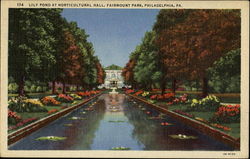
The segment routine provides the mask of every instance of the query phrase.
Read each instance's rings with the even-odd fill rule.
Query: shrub
[[[180,104],[178,103],[184,104],[188,102],[188,95],[186,94],[184,94],[178,98],[175,98],[173,101],[174,104]]]
[[[10,110],[8,110],[8,124],[15,124],[21,120],[21,117],[16,114],[17,113]]]
[[[10,83],[8,86],[8,91],[11,93],[16,93],[18,89],[18,85],[15,83]]]
[[[237,105],[232,105],[220,106],[217,112],[215,112],[215,113],[211,120],[213,122],[223,123],[240,122],[240,106],[239,104]]]
[[[42,92],[43,90],[41,86],[37,86],[36,91],[37,92]]]
[[[210,95],[200,100],[194,99],[193,99],[191,104],[189,108],[188,108],[189,110],[204,111],[215,111],[219,108],[220,104],[220,103],[219,99],[215,96],[214,95]]]
[[[61,103],[52,97],[48,96],[47,96],[43,98],[42,97],[41,101],[43,104],[48,105],[60,105]]]
[[[71,92],[76,91],[76,87],[72,86],[70,86],[70,90]]]
[[[36,86],[33,84],[30,88],[30,92],[33,93],[37,92],[36,91]]]
[[[11,111],[20,112],[47,112],[47,109],[43,107],[43,105],[40,101],[32,99],[28,99],[25,97],[15,97],[11,98],[8,102],[8,107]]]
[[[143,97],[145,97],[149,96],[149,92],[144,91],[142,94]]]

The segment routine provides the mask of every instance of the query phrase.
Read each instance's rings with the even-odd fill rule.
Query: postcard
[[[14,0],[2,0],[1,5],[1,112],[0,120],[1,146],[0,157],[75,157],[122,158],[126,157],[143,158],[249,158],[249,138],[249,1],[243,1],[94,1],[80,0],[64,1]]]

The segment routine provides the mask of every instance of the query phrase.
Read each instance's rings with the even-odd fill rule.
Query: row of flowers
[[[99,91],[88,91],[84,92],[80,92],[68,94],[58,94],[58,95],[54,97],[50,96],[46,96],[40,99],[29,99],[26,97],[20,96],[22,97],[14,97],[9,99],[8,104],[8,123],[15,126],[13,126],[9,127],[9,130],[12,130],[27,124],[38,119],[32,118],[24,120],[22,120],[21,116],[16,114],[18,113],[29,112],[47,112],[47,114],[52,114],[59,111],[59,109],[52,109],[48,111],[45,106],[58,106],[62,104],[63,103],[70,103],[75,104],[78,102],[74,100],[80,100],[84,98],[84,97],[88,97],[96,94],[101,92]],[[64,109],[68,107],[66,106],[61,106],[60,109]]]
[[[84,98],[86,95],[89,96],[99,93],[101,91],[87,91],[85,92],[78,92],[75,94],[60,94],[55,97],[47,96],[40,99],[29,99],[26,97],[15,97],[11,98],[8,102],[8,107],[11,111],[18,112],[45,112],[49,111],[43,106],[45,105],[50,106],[57,106],[62,104],[63,103],[72,103],[76,100],[80,100]]]
[[[23,126],[28,125],[28,124],[37,120],[39,119],[37,118],[29,118],[24,120],[23,120],[19,122],[15,125],[9,127],[8,130],[13,130]]]

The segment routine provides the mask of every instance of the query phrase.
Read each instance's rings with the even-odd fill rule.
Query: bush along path
[[[219,98],[213,95],[208,95],[207,97],[199,99],[189,97],[189,94],[180,94],[168,93],[162,94],[140,90],[127,89],[124,93],[135,96],[147,101],[148,103],[155,104],[172,112],[178,113],[180,115],[202,123],[207,125],[220,131],[240,141],[240,104],[225,104],[227,105],[221,103]]]
[[[53,114],[57,112],[63,111],[63,110],[68,108],[73,107],[78,104],[82,103],[90,98],[95,96],[96,95],[101,93],[103,91],[97,90],[99,91],[89,91],[79,92],[67,94],[59,94],[55,96],[45,96],[38,99],[28,99],[30,98],[19,96],[21,97],[13,97],[9,99],[8,104],[8,133],[18,130],[23,127],[40,119],[44,118]]]

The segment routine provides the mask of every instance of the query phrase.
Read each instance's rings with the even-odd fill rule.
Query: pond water
[[[156,111],[144,104],[134,100],[123,94],[103,94],[96,99],[88,103],[68,114],[58,119],[44,127],[17,142],[9,146],[9,150],[110,150],[117,147],[124,147],[133,150],[233,150],[233,149],[209,137],[204,135],[193,129],[183,124],[176,121],[171,118]],[[36,140],[39,138],[49,136],[64,137],[63,140],[54,141],[50,140]]]

